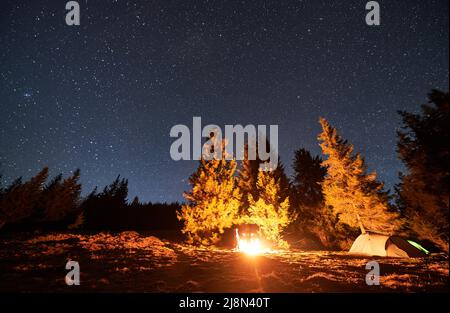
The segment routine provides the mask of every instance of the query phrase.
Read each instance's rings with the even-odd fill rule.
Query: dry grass
[[[333,252],[317,251],[313,252],[285,251],[254,257],[250,257],[228,250],[197,249],[189,246],[160,239],[154,236],[146,236],[133,232],[123,232],[118,234],[104,233],[92,234],[56,233],[5,238],[0,239],[0,291],[77,292],[239,292],[413,292],[448,291],[448,279],[449,271],[448,258],[443,255],[434,255],[426,259],[367,258],[351,256],[344,252]],[[64,282],[66,260],[74,260],[79,262],[81,271],[81,285],[68,287]],[[371,259],[379,262],[381,271],[380,286],[366,286],[365,281],[366,270],[364,265]]]

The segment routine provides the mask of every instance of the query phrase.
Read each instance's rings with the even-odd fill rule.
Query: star
[[[178,124],[189,125],[195,115],[210,123],[220,125],[279,125],[279,154],[289,175],[293,174],[291,163],[295,149],[305,148],[320,156],[321,151],[316,138],[320,130],[318,116],[326,117],[363,155],[370,169],[377,170],[389,189],[396,184],[403,166],[396,153],[397,130],[400,126],[397,110],[414,112],[425,102],[427,93],[433,88],[448,90],[448,38],[448,4],[445,0],[411,0],[413,4],[393,4],[385,7],[380,28],[370,28],[364,22],[365,4],[358,0],[339,1],[241,1],[217,2],[198,0],[195,5],[179,0],[176,6],[166,1],[116,1],[107,8],[97,1],[85,1],[81,9],[81,24],[75,28],[66,25],[60,13],[64,11],[64,3],[46,2],[37,9],[34,0],[24,0],[5,7],[0,34],[0,100],[0,173],[4,181],[11,181],[20,176],[29,178],[37,167],[49,165],[52,173],[64,173],[80,167],[84,195],[95,187],[108,185],[118,174],[130,179],[130,198],[136,195],[143,200],[182,201],[188,178],[198,165],[195,161],[173,161],[170,157],[170,128]]]

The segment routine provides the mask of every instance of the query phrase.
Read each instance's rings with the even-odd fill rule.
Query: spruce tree
[[[384,187],[383,183],[377,180],[375,172],[367,173],[366,164],[359,153],[354,153],[354,147],[340,136],[335,128],[331,126],[324,118],[320,118],[320,123],[322,127],[323,131],[318,137],[323,154],[328,158],[322,162],[323,166],[327,167],[327,175],[322,183],[325,200],[325,204],[332,207],[334,214],[339,217],[340,221],[354,228],[359,226],[363,232],[366,229],[379,232],[390,233],[399,228],[401,224],[398,214],[392,211],[389,205],[389,199],[388,194],[384,191]]]
[[[406,166],[407,172],[400,175],[401,182],[397,187],[400,196],[399,200],[406,216],[408,225],[420,238],[432,241],[443,250],[448,252],[449,246],[449,152],[449,94],[435,90],[429,94],[429,103],[422,106],[421,114],[413,114],[406,112],[399,112],[403,120],[402,130],[398,132],[399,139],[398,144],[398,151],[400,158]]]
[[[341,230],[336,229],[336,219],[329,208],[325,204],[322,188],[322,183],[326,175],[327,171],[326,167],[322,166],[323,159],[318,156],[312,156],[308,150],[302,148],[296,151],[294,155],[293,166],[294,172],[291,189],[292,191],[292,207],[295,211],[298,217],[292,225],[293,229],[292,233],[296,239],[301,239],[310,237],[319,239],[322,244],[328,248],[334,248],[338,245],[337,238],[338,234]]]
[[[12,185],[7,188],[0,200],[0,225],[4,225],[6,223],[15,223],[23,221],[33,215],[36,204],[41,197],[43,186],[48,176],[48,168],[44,167],[36,176],[32,177],[29,181],[22,183],[20,179],[16,180]]]
[[[225,229],[230,227],[234,224],[239,222],[238,217],[241,196],[235,180],[235,173],[237,164],[235,160],[225,160],[225,154],[220,158],[208,160],[202,157],[199,166],[189,179],[192,190],[183,194],[188,203],[182,206],[181,211],[177,214],[179,219],[184,223],[182,232],[187,235],[189,243],[199,245],[212,245],[218,242]],[[222,146],[223,155],[225,153],[225,142]]]
[[[78,181],[80,177],[80,171],[78,168],[71,176],[63,181],[60,175],[56,177],[43,193],[44,194],[42,204],[44,211],[44,220],[48,222],[55,222],[60,221],[66,218],[70,215],[76,213],[79,206],[79,199],[81,191],[81,186]]]
[[[128,206],[127,200],[128,194],[128,180],[121,178],[119,174],[116,179],[109,185],[104,187],[103,191],[101,193],[97,193],[97,188],[95,188],[87,198],[83,202],[81,206],[84,214],[84,226],[89,229],[102,230],[100,229],[116,230],[123,229],[125,212]]]
[[[280,190],[280,197],[284,198],[291,197],[290,182],[285,172],[285,168],[283,163],[282,163],[280,157],[278,160],[277,167],[272,171],[272,175],[277,182],[279,186]]]
[[[259,157],[256,152],[256,160],[249,160],[249,152],[248,154],[249,145],[246,145],[244,151],[244,158],[241,163],[241,167],[237,179],[237,183],[240,189],[241,195],[242,196],[240,213],[245,214],[248,212],[249,204],[248,200],[250,195],[257,200],[259,196],[259,191],[257,187],[258,176],[260,171],[260,165],[265,163]],[[277,163],[277,167],[271,171],[273,176],[280,186],[280,193],[282,197],[286,197],[290,196],[290,183],[285,171],[284,166],[278,157]],[[257,149],[257,145],[255,143],[253,148]],[[269,142],[265,145],[268,146]]]
[[[322,183],[328,170],[322,165],[323,160],[318,156],[313,157],[310,152],[305,149],[300,149],[295,152],[293,164],[294,173],[292,183],[293,196],[295,199],[296,205],[309,208],[316,208],[322,205],[323,200]]]
[[[290,213],[290,209],[289,196],[283,195],[283,188],[281,180],[274,171],[264,171],[260,170],[258,174],[257,187],[257,199],[250,194],[248,199],[249,205],[248,214],[242,218],[242,222],[259,225],[263,238],[282,248],[287,248],[288,244],[282,238],[282,232],[289,224],[293,219]]]
[[[241,206],[240,213],[245,214],[248,210],[249,204],[248,199],[250,194],[253,198],[257,198],[257,183],[259,168],[261,162],[257,156],[255,160],[249,160],[249,154],[248,150],[250,145],[246,144],[244,150],[244,158],[241,162],[241,166],[238,172],[237,183],[240,190],[241,196]]]
[[[48,211],[53,211],[53,206],[59,207],[58,202],[62,187],[61,188],[63,178],[62,174],[58,174],[58,175],[54,177],[51,181],[44,186],[43,191],[39,200],[37,206],[35,214],[36,214],[35,219],[40,222],[51,220],[48,216]]]

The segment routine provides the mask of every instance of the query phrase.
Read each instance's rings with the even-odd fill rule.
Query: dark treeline
[[[285,225],[285,216],[280,215],[288,204],[290,224],[283,231],[283,235],[290,243],[310,241],[310,247],[334,249],[346,249],[359,232],[355,215],[360,216],[370,231],[390,224],[395,231],[429,243],[428,247],[433,246],[448,252],[449,232],[449,97],[448,93],[433,90],[429,95],[429,102],[421,107],[421,112],[417,114],[398,112],[403,120],[398,136],[397,151],[406,168],[406,172],[400,174],[400,182],[395,188],[394,194],[385,191],[382,183],[373,175],[367,172],[364,160],[360,154],[353,152],[353,146],[340,136],[336,129],[321,118],[323,133],[318,137],[324,156],[315,156],[305,149],[296,150],[293,162],[294,176],[288,179],[281,163],[273,173],[263,175],[258,171],[259,165],[257,161],[242,160],[233,180],[228,181],[230,194],[188,193],[188,204],[141,203],[138,198],[128,201],[128,180],[119,177],[101,191],[95,190],[85,197],[81,197],[80,170],[76,171],[66,179],[59,175],[49,181],[47,167],[25,183],[19,178],[7,186],[0,186],[0,230],[17,229],[79,229],[96,231],[109,230],[171,230],[195,235],[205,231],[200,227],[208,227],[214,231],[217,223],[207,226],[210,213],[234,209],[237,216],[247,216],[245,221],[257,221],[259,212],[272,212],[277,215],[280,225]],[[193,175],[190,180],[192,185],[205,190],[218,183],[213,176],[218,174],[213,165],[205,163],[198,171],[210,174],[203,176]],[[234,223],[241,221],[222,223],[220,233]],[[196,220],[186,228],[187,223],[191,218]],[[229,165],[229,172],[234,173],[235,167]],[[257,200],[265,199],[265,204]]]
[[[131,229],[136,230],[180,230],[181,226],[176,216],[176,212],[180,209],[180,204],[176,203],[141,203],[136,196],[130,204],[127,200],[128,192],[128,180],[118,177],[113,183],[105,187],[103,191],[99,193],[95,190],[83,201],[81,205],[84,221],[83,225],[86,229],[103,230],[127,230]]]
[[[137,197],[131,202],[127,201],[128,193],[128,181],[119,177],[100,192],[95,189],[85,198],[81,197],[80,171],[76,170],[70,177],[63,179],[61,174],[47,182],[49,169],[45,167],[35,176],[25,183],[19,178],[6,188],[0,188],[0,227],[4,230],[52,230],[79,229],[92,231],[147,230],[180,230],[180,224],[175,215],[181,206],[177,203],[141,203]]]

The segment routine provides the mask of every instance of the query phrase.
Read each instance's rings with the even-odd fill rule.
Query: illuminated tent
[[[413,241],[404,239],[397,236],[390,236],[373,233],[363,233],[355,240],[349,251],[350,253],[376,256],[399,257],[425,257],[429,252],[419,244]]]

